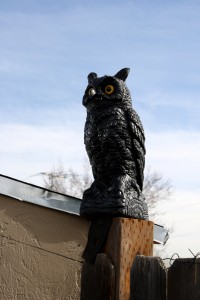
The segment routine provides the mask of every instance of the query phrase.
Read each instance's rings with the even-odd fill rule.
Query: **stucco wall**
[[[41,207],[0,195],[0,300],[22,299],[33,300],[49,300],[80,299],[80,280],[82,261],[81,256],[87,242],[88,222],[86,219],[76,216]]]

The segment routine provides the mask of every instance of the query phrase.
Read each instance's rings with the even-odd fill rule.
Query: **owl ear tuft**
[[[127,79],[130,69],[128,68],[124,68],[122,69],[117,73],[115,73],[117,74],[113,76],[121,80],[125,81]]]
[[[93,81],[97,78],[97,74],[93,72],[91,72],[88,76],[88,82],[89,84],[93,84]]]

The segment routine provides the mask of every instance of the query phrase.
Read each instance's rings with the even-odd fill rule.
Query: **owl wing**
[[[145,152],[146,154],[145,145],[145,139],[143,126],[137,113],[132,109],[132,110],[128,112],[128,124],[130,132],[132,145],[132,150],[134,161],[136,166],[136,170],[137,174],[136,173],[137,182],[141,189],[142,191],[144,175],[143,174],[145,163]]]
[[[91,167],[92,167],[92,171],[94,179],[98,178],[97,177],[97,175],[96,162],[100,160],[99,158],[101,154],[102,153],[98,150],[100,149],[98,134],[98,131],[94,123],[90,114],[88,112],[87,116],[84,131],[84,141],[86,149],[86,151],[88,155]]]

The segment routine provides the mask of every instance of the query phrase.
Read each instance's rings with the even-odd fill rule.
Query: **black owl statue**
[[[87,117],[85,125],[84,137],[84,141],[94,177],[94,181],[89,189],[85,190],[81,205],[80,214],[87,216],[104,215],[130,217],[138,219],[148,219],[148,214],[147,205],[142,194],[143,182],[143,174],[145,159],[144,131],[139,116],[132,107],[132,102],[130,93],[125,83],[125,81],[129,73],[129,68],[124,68],[113,76],[108,76],[98,77],[96,73],[90,73],[88,76],[88,84],[83,99],[83,104],[87,110]]]

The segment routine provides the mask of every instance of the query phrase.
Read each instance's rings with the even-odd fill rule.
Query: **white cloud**
[[[52,127],[38,126],[36,127],[25,125],[8,124],[10,125],[1,125],[0,128],[1,143],[0,156],[1,173],[5,175],[17,177],[18,179],[22,179],[39,172],[48,170],[52,168],[53,164],[56,164],[59,160],[67,167],[71,166],[76,169],[82,164],[85,153],[82,130],[74,124],[62,126],[50,126]]]
[[[78,165],[82,164],[82,158],[86,155],[83,138],[83,124],[72,120],[68,123],[64,123],[63,125],[37,126],[14,124],[0,124],[0,130],[1,142],[0,157],[1,173],[4,171],[7,175],[13,175],[21,177],[21,173],[30,175],[34,172],[40,171],[46,166],[51,166],[59,160],[63,161],[64,164],[77,168]],[[164,177],[171,179],[175,188],[180,189],[185,189],[190,190],[195,189],[199,186],[200,176],[199,170],[200,160],[200,132],[178,131],[170,131],[162,133],[147,132],[146,133],[146,146],[147,150],[146,161],[146,166],[150,166],[154,169],[163,173]],[[14,166],[14,163],[18,165],[17,170]],[[24,167],[19,167],[21,163]],[[6,171],[10,169],[10,174]],[[38,169],[36,171],[36,163]],[[28,168],[25,167],[28,163]]]
[[[175,252],[179,253],[180,257],[190,257],[191,255],[188,250],[189,247],[195,254],[199,251],[200,243],[200,239],[196,238],[195,232],[199,232],[200,224],[200,218],[197,217],[200,215],[200,189],[199,185],[200,177],[199,167],[200,163],[200,132],[196,131],[173,131],[161,132],[157,133],[153,132],[146,132],[147,140],[146,146],[147,150],[146,164],[151,166],[151,168],[159,171],[163,174],[164,178],[169,178],[174,188],[172,196],[172,201],[160,204],[159,209],[162,220],[167,227],[173,226],[174,231],[171,235],[166,251],[170,258]]]
[[[171,203],[166,203],[162,209],[162,211],[167,213],[162,215],[163,220],[165,220],[165,224],[169,227],[173,225],[174,230],[170,235],[169,246],[168,244],[167,251],[170,258],[175,251],[182,257],[191,257],[191,254],[188,249],[192,250],[195,255],[199,251],[200,247],[200,210],[200,188],[194,191],[188,191],[187,189],[181,190],[175,192],[174,197],[175,201],[169,202]]]
[[[172,183],[176,186],[183,188],[191,189],[196,187],[199,185],[200,177],[199,167],[200,163],[200,132],[188,131],[170,131],[160,133],[146,132],[147,140],[146,144],[147,150],[147,155],[146,159],[147,165],[151,165],[151,167],[159,170],[164,173],[164,175],[172,179]]]

